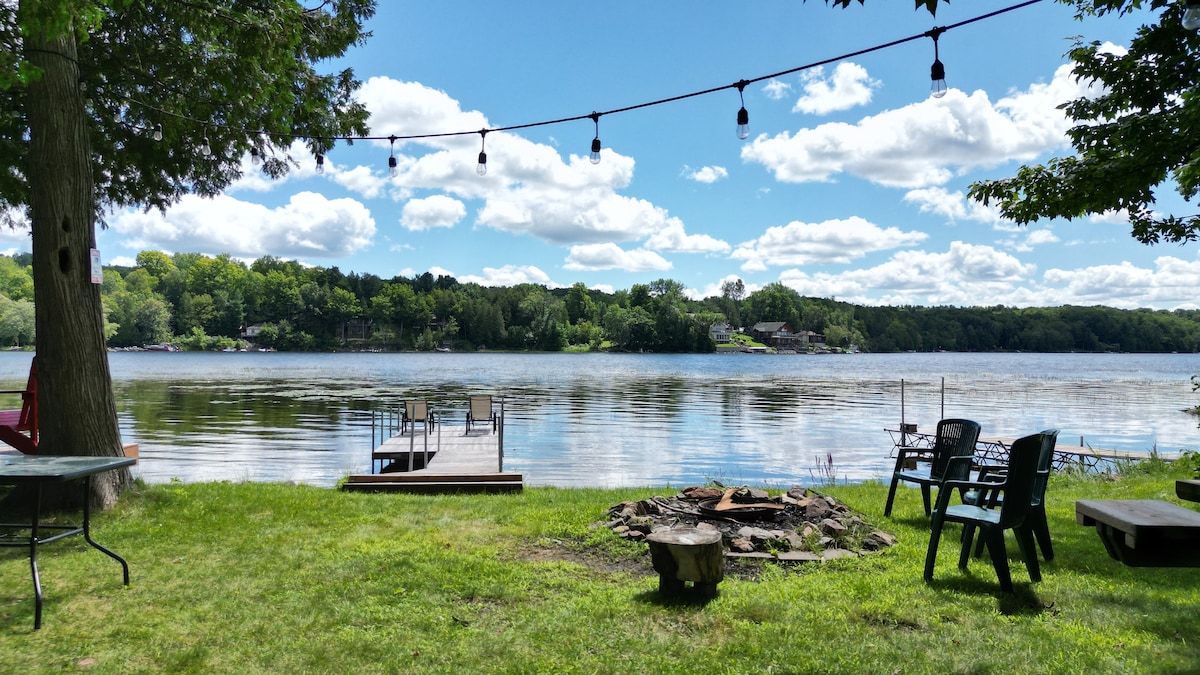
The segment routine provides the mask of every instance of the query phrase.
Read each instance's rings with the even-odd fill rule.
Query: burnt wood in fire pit
[[[743,521],[772,520],[780,511],[785,508],[783,504],[763,502],[743,504],[733,503],[721,508],[723,499],[707,499],[699,502],[698,507],[701,513],[711,517],[720,517]]]

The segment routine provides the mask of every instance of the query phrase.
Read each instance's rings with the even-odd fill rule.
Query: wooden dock
[[[372,450],[372,473],[351,475],[341,486],[343,490],[381,492],[442,493],[485,492],[515,492],[523,489],[523,474],[503,471],[502,427],[496,431],[476,425],[468,434],[466,427],[440,424],[427,434],[423,428],[393,435]],[[376,466],[380,467],[381,473],[374,473]]]
[[[1081,436],[1079,446],[1072,445],[1060,437],[1055,447],[1052,468],[1057,471],[1073,468],[1088,470],[1097,470],[1114,462],[1125,461],[1141,461],[1158,458],[1170,461],[1175,457],[1161,455],[1151,451],[1125,451],[1109,449],[1094,448],[1087,445]],[[980,437],[977,442],[976,451],[976,462],[983,464],[1006,464],[1008,460],[1008,451],[1015,439],[1007,438],[992,438]],[[932,449],[935,438],[933,433],[893,429],[885,429],[891,436],[896,447],[911,447]]]

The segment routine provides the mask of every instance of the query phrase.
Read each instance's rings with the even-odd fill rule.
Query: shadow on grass
[[[687,607],[702,609],[719,596],[720,590],[715,594],[709,594],[698,591],[693,587],[688,587],[675,594],[664,594],[657,590],[645,591],[633,596],[637,601],[657,606],[678,608]]]
[[[1047,612],[1057,614],[1057,610],[1043,601],[1035,591],[1035,583],[1013,579],[1014,590],[1011,594],[1001,590],[994,574],[984,574],[976,575],[968,570],[946,578],[936,578],[927,585],[934,590],[973,595],[990,595],[997,599],[997,611],[1006,616],[1037,616]]]

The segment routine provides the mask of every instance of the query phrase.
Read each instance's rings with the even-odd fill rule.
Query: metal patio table
[[[0,535],[0,547],[28,547],[31,571],[35,594],[35,612],[34,629],[40,629],[43,600],[37,560],[39,546],[82,533],[87,543],[119,562],[123,567],[123,585],[129,585],[129,570],[127,562],[120,556],[91,539],[89,494],[91,477],[99,473],[133,465],[137,459],[132,457],[105,457],[26,455],[0,455],[0,485],[32,485],[35,489],[35,498],[30,523],[0,523],[0,530],[8,531],[7,535]],[[84,495],[82,524],[40,524],[42,490],[46,484],[82,480]],[[30,531],[27,537],[17,533],[24,530]],[[53,532],[45,537],[43,531]]]

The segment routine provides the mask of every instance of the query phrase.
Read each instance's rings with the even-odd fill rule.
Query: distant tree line
[[[533,283],[491,288],[431,274],[384,279],[372,274],[342,273],[338,268],[309,267],[267,256],[248,265],[229,256],[142,251],[133,267],[105,267],[102,289],[108,344],[117,348],[173,343],[187,349],[219,349],[251,344],[282,350],[379,349],[383,350],[488,349],[553,351],[708,352],[715,350],[708,327],[724,321],[736,329],[764,321],[786,321],[792,329],[819,332],[833,348],[855,345],[863,351],[1200,352],[1200,311],[1067,306],[1048,308],[976,307],[870,307],[804,296],[778,282],[748,294],[740,279],[722,285],[721,294],[696,301],[686,297],[683,284],[666,278],[611,293],[586,288],[582,283],[551,289]],[[0,257],[0,345],[29,346],[34,338],[33,289],[29,254]]]

